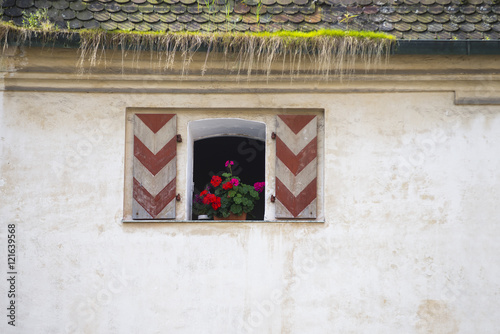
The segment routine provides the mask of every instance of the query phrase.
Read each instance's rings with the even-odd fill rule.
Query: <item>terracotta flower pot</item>
[[[235,214],[231,213],[228,217],[222,217],[214,216],[214,220],[246,220],[247,214],[248,213],[243,213],[240,215],[239,216]]]

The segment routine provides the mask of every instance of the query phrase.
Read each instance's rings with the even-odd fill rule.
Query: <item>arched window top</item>
[[[209,119],[197,120],[189,122],[188,128],[193,140],[195,141],[201,139],[219,136],[236,136],[247,137],[260,140],[265,140],[266,134],[266,123],[236,118],[216,118],[214,119]]]

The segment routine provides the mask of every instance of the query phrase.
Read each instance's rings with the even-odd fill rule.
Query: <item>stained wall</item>
[[[456,59],[461,68],[452,68],[437,79],[418,70],[425,59],[415,59],[416,74],[404,59],[396,59],[370,81],[358,77],[346,82],[292,81],[236,81],[230,77],[188,77],[180,81],[130,74],[105,73],[83,76],[67,72],[59,73],[37,65],[38,50],[9,57],[4,67],[0,109],[0,185],[1,249],[7,249],[6,224],[16,224],[17,263],[16,328],[10,328],[4,316],[0,326],[2,333],[369,333],[496,333],[500,324],[498,315],[500,286],[499,244],[500,222],[500,107],[495,103],[497,79],[491,75],[466,72],[483,60]],[[124,223],[127,199],[127,117],[129,108],[203,109],[215,116],[220,108],[232,108],[231,115],[251,119],[269,117],[262,109],[309,108],[324,110],[324,124],[322,216],[318,223],[257,223],[219,224],[190,222],[152,223]],[[69,68],[75,58],[66,50],[53,58]],[[0,284],[2,310],[7,307],[7,283]],[[272,183],[274,165],[270,158],[265,170]],[[186,161],[186,151],[180,143],[178,161]],[[266,201],[273,193],[272,187],[266,188]],[[443,68],[451,64],[443,57]]]

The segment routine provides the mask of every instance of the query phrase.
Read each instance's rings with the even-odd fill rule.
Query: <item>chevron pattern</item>
[[[135,114],[134,119],[134,138],[133,185],[133,201],[132,206],[134,219],[175,219],[176,168],[176,114]]]
[[[316,218],[317,180],[317,117],[313,115],[278,115],[277,119],[276,156],[276,218],[291,218],[312,219]]]

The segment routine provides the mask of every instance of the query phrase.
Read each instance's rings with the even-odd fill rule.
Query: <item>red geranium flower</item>
[[[228,190],[233,188],[233,184],[231,182],[227,182],[225,183],[224,183],[222,187],[223,187],[224,190]]]
[[[212,202],[212,205],[211,203],[213,209],[216,210],[220,208],[221,206],[221,198],[216,196],[215,197],[214,202]]]
[[[222,180],[219,176],[215,175],[214,175],[211,180],[211,183],[213,187],[218,187],[222,181]]]
[[[208,192],[209,191],[205,190],[201,192],[199,196],[202,197],[208,194]]]

